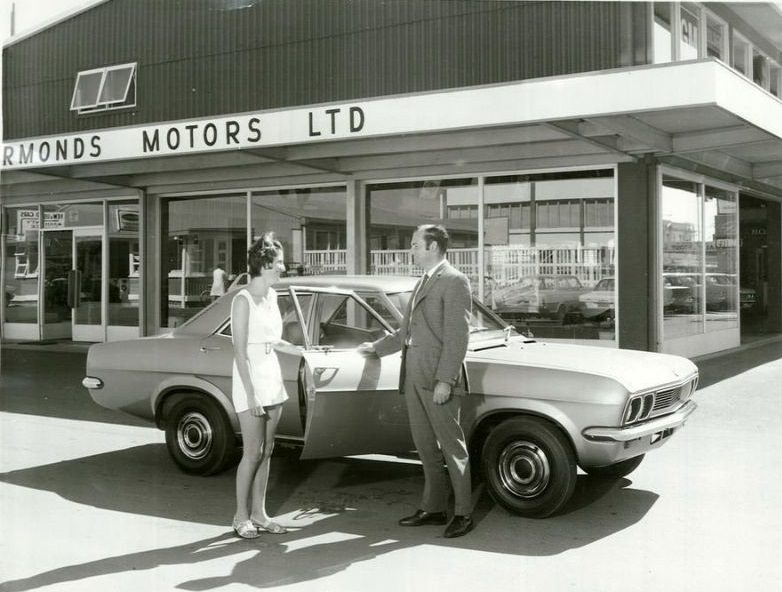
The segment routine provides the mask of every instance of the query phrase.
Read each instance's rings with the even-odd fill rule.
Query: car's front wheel
[[[610,465],[598,467],[582,467],[590,476],[602,478],[612,478],[617,479],[626,476],[636,469],[641,463],[645,455],[641,455],[622,461]]]
[[[172,459],[184,472],[199,475],[209,475],[221,472],[233,464],[237,457],[237,444],[233,429],[225,413],[215,401],[203,395],[190,394],[181,397],[172,407],[166,418],[166,443]]]
[[[576,480],[576,460],[571,444],[558,428],[544,420],[532,417],[518,417],[503,421],[490,432],[483,446],[481,458],[482,471],[490,494],[500,505],[513,512],[526,517],[541,518],[551,515],[562,508],[572,495]]]

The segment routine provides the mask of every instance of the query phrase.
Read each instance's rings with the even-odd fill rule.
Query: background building
[[[445,223],[454,237],[449,259],[471,277],[475,293],[499,313],[539,337],[694,355],[736,346],[743,340],[782,330],[782,12],[774,3],[425,1],[299,0],[109,0],[4,45],[2,204],[2,330],[4,339],[100,341],[160,332],[182,322],[205,305],[216,265],[235,276],[243,272],[247,245],[267,228],[281,236],[291,273],[416,273],[407,252],[412,229],[421,222]]]

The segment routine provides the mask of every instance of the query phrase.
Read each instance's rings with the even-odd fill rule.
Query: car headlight
[[[647,393],[645,394],[636,396],[631,398],[627,403],[623,417],[623,425],[631,424],[648,418],[653,408],[654,402],[654,393]]]

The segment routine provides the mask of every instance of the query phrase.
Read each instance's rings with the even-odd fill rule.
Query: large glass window
[[[722,21],[712,15],[707,13],[706,44],[706,52],[708,57],[713,57],[721,60],[727,63],[727,25]]]
[[[738,327],[737,236],[737,213],[735,193],[724,189],[663,175],[662,198],[663,281],[662,292],[664,317],[663,324],[664,339],[668,340]]]
[[[330,273],[347,273],[346,193],[344,187],[328,188],[305,188],[253,193],[251,200],[251,236],[256,237],[267,231],[273,231],[284,247],[285,264],[289,275],[308,275]]]
[[[491,177],[486,179],[484,193],[484,216],[485,255],[488,283],[484,300],[501,316],[521,330],[542,338],[595,339],[615,339],[615,293],[614,182],[612,170]]]
[[[139,309],[141,266],[139,246],[139,233],[140,223],[138,202],[111,202],[108,207],[108,251],[109,263],[108,267],[109,281],[108,293],[109,301],[109,325],[135,327],[139,325]]]
[[[450,234],[448,258],[451,263],[470,278],[473,292],[477,297],[479,291],[480,271],[478,263],[478,179],[448,179],[372,185],[368,186],[370,221],[369,225],[370,273],[381,275],[419,275],[422,271],[414,266],[409,250],[412,235],[418,225],[428,223],[444,225]]]
[[[735,193],[708,185],[704,187],[705,270],[706,332],[738,327],[739,308],[738,297],[739,296],[737,254],[737,206]]]
[[[233,277],[246,271],[247,235],[247,199],[246,194],[199,198],[186,198],[168,199],[163,201],[161,222],[163,231],[161,267],[162,271],[161,317],[163,326],[174,327],[180,324],[211,302],[214,282],[220,283],[224,289]]]
[[[662,199],[663,285],[664,335],[667,339],[703,333],[703,307],[700,277],[703,271],[703,234],[700,196],[697,183],[666,176],[663,178]]]
[[[40,213],[38,207],[24,207],[20,208],[7,208],[5,211],[3,235],[5,239],[5,247],[6,259],[4,263],[5,321],[11,323],[19,323],[34,324],[38,322],[38,282]]]

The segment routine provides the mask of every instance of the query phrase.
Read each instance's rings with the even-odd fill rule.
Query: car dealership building
[[[103,341],[155,334],[177,326],[206,305],[219,267],[229,279],[245,271],[247,245],[266,229],[277,232],[290,274],[416,274],[407,247],[417,224],[444,223],[451,235],[450,261],[471,277],[474,294],[511,322],[537,337],[697,356],[782,332],[782,10],[773,3],[459,1],[455,0],[104,0],[10,41],[3,48],[2,283],[0,310],[3,340]]]

